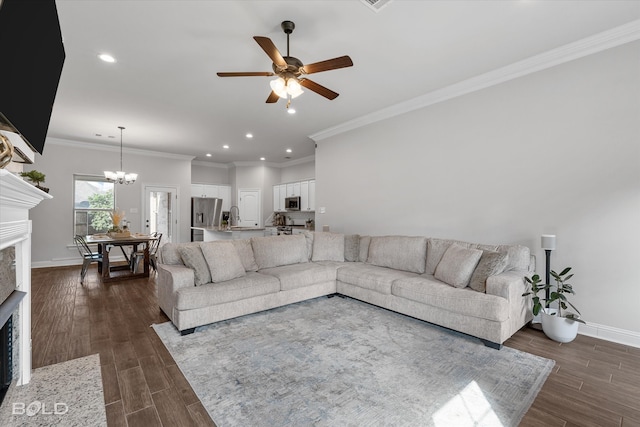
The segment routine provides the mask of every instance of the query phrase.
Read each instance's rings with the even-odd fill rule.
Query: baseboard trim
[[[580,324],[578,333],[582,335],[593,337],[608,341],[630,346],[640,348],[640,333],[604,325],[589,322],[587,325]]]
[[[31,267],[34,268],[62,267],[78,265],[78,266],[82,265],[82,259],[76,257],[72,258],[59,258],[53,259],[49,261],[32,261]],[[121,255],[120,256],[110,257],[110,262],[126,261],[125,257]]]

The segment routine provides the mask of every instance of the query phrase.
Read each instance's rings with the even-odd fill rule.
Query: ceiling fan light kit
[[[305,75],[342,68],[353,66],[353,62],[348,55],[306,65],[297,58],[290,56],[289,51],[289,36],[295,28],[295,24],[291,21],[282,21],[281,27],[287,36],[287,55],[283,57],[269,37],[254,36],[254,39],[265,52],[273,62],[272,66],[273,72],[217,72],[218,77],[277,76],[274,80],[270,81],[271,92],[265,103],[276,103],[280,97],[287,99],[287,108],[289,108],[292,99],[297,97],[303,93],[302,86],[330,100],[335,99],[339,94],[305,77]]]

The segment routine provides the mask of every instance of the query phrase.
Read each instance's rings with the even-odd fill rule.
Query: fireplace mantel
[[[29,218],[29,210],[44,200],[50,199],[53,197],[4,169],[0,169],[0,250],[12,246],[16,247],[16,290],[26,294],[18,306],[19,320],[19,339],[13,344],[19,348],[18,352],[19,356],[17,378],[18,385],[26,384],[30,381],[31,373],[31,233],[32,227]]]

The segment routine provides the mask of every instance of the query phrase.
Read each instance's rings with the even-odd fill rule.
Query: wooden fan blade
[[[276,103],[279,99],[280,97],[274,92],[272,90],[269,96],[266,101],[266,103]]]
[[[323,86],[308,79],[300,79],[299,81],[300,85],[306,88],[319,94],[320,95],[332,100],[339,96],[339,94]]]
[[[220,77],[234,77],[255,76],[272,76],[275,74],[271,72],[219,72],[216,74]]]
[[[304,73],[309,74],[326,71],[353,66],[353,62],[349,56],[344,56],[310,64],[302,66]]]
[[[253,36],[254,39],[266,53],[276,66],[286,68],[287,64],[286,62],[270,38],[258,36]]]

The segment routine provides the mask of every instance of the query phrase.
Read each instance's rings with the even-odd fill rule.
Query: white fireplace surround
[[[0,250],[15,245],[16,279],[16,289],[26,293],[19,305],[18,310],[19,326],[18,324],[19,338],[13,345],[18,347],[19,359],[17,365],[18,373],[14,372],[14,378],[17,378],[17,385],[23,385],[29,383],[31,376],[31,255],[31,237],[32,227],[29,218],[29,210],[39,204],[42,200],[51,199],[51,196],[4,169],[0,169]]]

